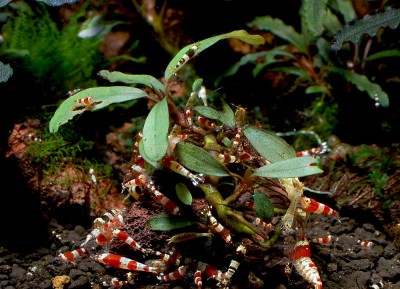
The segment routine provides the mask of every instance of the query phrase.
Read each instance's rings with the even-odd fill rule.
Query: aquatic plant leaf
[[[111,82],[122,82],[126,84],[141,84],[151,88],[156,91],[160,92],[164,90],[164,86],[159,80],[154,77],[150,75],[137,75],[127,74],[117,71],[111,72],[107,70],[102,70],[97,73],[97,75],[98,75],[104,79],[105,79]]]
[[[182,183],[177,183],[179,184],[176,184],[175,188],[177,196],[181,202],[187,205],[191,205],[193,200],[192,196],[189,190],[186,186],[186,185]]]
[[[12,0],[0,0],[0,7],[3,7],[10,3]]]
[[[371,54],[367,57],[366,61],[378,60],[379,59],[390,57],[400,57],[400,50],[384,50],[386,51],[382,51],[372,54]]]
[[[272,204],[268,196],[262,192],[256,190],[254,193],[254,204],[255,208],[254,208],[257,215],[261,220],[266,221],[271,221],[274,216],[274,209]]]
[[[286,24],[281,20],[277,18],[273,18],[269,16],[263,16],[261,17],[257,17],[252,21],[246,24],[249,26],[254,26],[259,29],[265,31],[269,31],[279,37],[289,42],[300,50],[304,53],[307,53],[307,46],[303,37],[298,33],[295,30],[292,26]]]
[[[235,116],[233,111],[228,104],[224,101],[222,101],[222,111],[219,119],[223,124],[232,129],[236,128],[235,127]]]
[[[357,16],[355,10],[354,11],[354,6],[351,0],[332,0],[334,1],[329,1],[329,5],[335,10],[339,12],[343,17],[345,22],[349,22],[354,20]]]
[[[154,171],[154,169],[161,169],[162,166],[157,162],[152,160],[147,156],[143,146],[143,141],[140,141],[139,144],[139,152],[141,156],[145,161],[146,168],[146,172],[150,175],[153,174],[149,171]]]
[[[111,104],[123,102],[140,98],[146,97],[147,93],[137,88],[122,86],[114,86],[112,87],[99,87],[84,89],[66,99],[58,108],[50,121],[49,129],[51,133],[57,132],[59,127],[75,116],[87,111],[94,111],[105,107]],[[87,98],[92,97],[91,104],[81,104],[76,101]]]
[[[150,227],[150,229],[157,231],[169,231],[193,225],[195,222],[187,219],[186,217],[182,216],[173,215],[167,214],[160,214],[162,215],[157,215],[152,217],[147,220],[145,224]]]
[[[366,34],[372,37],[376,35],[377,31],[382,28],[389,27],[392,29],[396,29],[400,22],[400,9],[387,8],[384,12],[381,12],[373,15],[369,14],[365,15],[362,19],[358,20],[353,23],[349,23],[340,31],[335,35],[335,39],[332,45],[331,44],[331,49],[335,51],[339,50],[342,46],[344,42],[350,41],[357,45],[362,35]]]
[[[200,79],[197,79],[193,82],[192,87],[192,91],[196,93],[199,92],[203,83],[203,79],[199,78]]]
[[[53,6],[61,6],[65,4],[72,4],[80,1],[78,0],[36,0],[36,1],[45,3],[46,5]]]
[[[203,116],[210,119],[214,119],[215,120],[220,118],[221,117],[221,113],[213,108],[206,106],[197,106],[193,109]]]
[[[13,72],[13,70],[9,64],[5,64],[1,62],[0,63],[0,82],[7,82],[10,77],[12,76]]]
[[[243,130],[244,134],[252,145],[262,157],[272,163],[279,162],[288,159],[295,158],[296,156],[295,150],[285,141],[281,138],[277,136],[272,132],[266,131],[254,126],[250,126]]]
[[[321,93],[325,93],[327,92],[327,88],[322,86],[314,85],[316,86],[311,86],[307,87],[307,89],[305,91],[306,94]]]
[[[176,159],[180,164],[189,169],[198,173],[202,173],[206,175],[213,176],[229,176],[227,168],[205,150],[190,143],[183,142],[179,142],[176,146],[174,151]]]
[[[354,72],[334,67],[330,69],[332,72],[337,73],[341,75],[348,81],[355,85],[359,90],[367,92],[371,99],[373,99],[375,102],[384,107],[389,107],[389,99],[387,94],[382,89],[379,85],[370,81],[365,75],[361,75]]]
[[[143,135],[142,139],[143,143],[143,148],[145,153],[149,159],[155,162],[159,161],[165,154],[167,150],[168,144],[169,115],[167,99],[165,98],[159,102],[152,108],[145,121],[143,129]]]
[[[303,0],[302,13],[303,18],[308,29],[313,37],[317,37],[321,35],[324,29],[323,25],[325,17],[327,13],[326,7],[327,3],[327,0]]]
[[[323,170],[319,168],[318,163],[316,158],[312,156],[305,156],[303,157],[298,157],[287,159],[277,162],[263,166],[255,170],[254,175],[262,177],[275,178],[297,178],[315,174],[323,173]]]
[[[171,76],[175,74],[184,64],[192,58],[198,55],[199,53],[213,45],[217,42],[224,39],[235,38],[247,43],[254,45],[260,45],[265,43],[265,39],[259,35],[251,35],[244,30],[238,30],[228,33],[208,38],[204,40],[186,46],[178,52],[168,65],[165,71],[165,75],[164,76],[166,84],[171,77]]]

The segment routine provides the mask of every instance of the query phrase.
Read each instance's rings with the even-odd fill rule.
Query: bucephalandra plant
[[[231,279],[241,263],[245,261],[247,250],[244,242],[244,237],[265,248],[272,248],[279,239],[293,240],[289,259],[302,277],[316,288],[323,288],[318,271],[310,257],[310,248],[305,227],[309,212],[338,217],[337,212],[329,207],[303,195],[304,186],[299,179],[304,176],[321,173],[317,156],[311,154],[325,152],[324,148],[307,151],[296,154],[295,150],[280,137],[249,122],[245,109],[239,106],[233,111],[229,104],[222,102],[221,110],[208,106],[205,89],[201,78],[195,81],[184,105],[177,105],[168,93],[168,83],[188,61],[220,40],[234,38],[253,45],[263,45],[263,37],[239,30],[206,39],[184,47],[169,63],[164,73],[164,84],[151,75],[131,75],[119,72],[100,71],[99,76],[109,81],[125,84],[116,86],[88,88],[75,92],[59,106],[50,122],[49,130],[56,133],[59,127],[81,113],[101,109],[111,104],[145,98],[154,103],[146,119],[142,130],[137,136],[133,151],[134,163],[131,168],[130,178],[122,184],[122,188],[138,200],[142,198],[153,197],[164,206],[168,213],[155,216],[146,222],[151,229],[169,232],[198,225],[196,230],[172,235],[168,243],[173,244],[197,238],[222,238],[228,248],[232,248],[232,257],[227,270],[220,270],[204,262],[164,253],[154,249],[144,247],[122,230],[125,221],[123,212],[112,210],[94,221],[94,229],[79,249],[59,254],[60,259],[70,262],[85,254],[89,254],[97,261],[106,265],[132,271],[144,271],[156,277],[159,283],[166,283],[192,275],[194,283],[201,289],[203,282],[202,276],[208,277],[207,282],[215,282],[215,286],[225,288],[230,286]],[[108,245],[113,238],[120,239],[144,255],[144,259],[154,255],[158,260],[150,265],[108,252],[102,252],[89,246],[94,239],[95,246]],[[180,177],[175,185],[176,195],[160,191],[152,172],[163,169],[169,169]],[[186,212],[192,208],[194,192],[201,193],[207,207],[187,215]],[[110,284],[115,287],[132,283],[134,278],[130,274],[126,280],[111,279]],[[136,85],[147,86],[145,91]]]

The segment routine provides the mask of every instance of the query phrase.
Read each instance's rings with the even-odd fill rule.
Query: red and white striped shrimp
[[[159,202],[165,207],[168,209],[171,214],[176,215],[180,213],[180,210],[178,206],[172,201],[158,190],[156,188],[153,182],[154,181],[149,181],[149,182],[147,185],[147,189],[152,193],[153,193],[157,200]]]
[[[200,48],[196,45],[192,45],[187,52],[183,55],[175,66],[172,70],[172,74],[174,74],[188,61],[196,54],[196,51]]]
[[[204,128],[218,131],[219,130],[221,129],[221,126],[219,126],[214,122],[210,120],[207,118],[201,116],[197,116],[196,119],[200,125]]]
[[[181,266],[174,270],[174,271],[169,273],[166,275],[159,277],[160,281],[160,283],[165,282],[170,282],[175,280],[179,280],[183,278],[187,275],[189,271],[187,267],[185,266]]]
[[[166,262],[174,265],[179,266],[181,263],[180,257],[177,257],[169,254],[163,253],[159,251],[151,249],[146,249],[146,252],[152,254],[156,255],[157,256],[162,259],[162,260]]]
[[[236,253],[234,257],[231,261],[227,271],[215,277],[215,279],[220,280],[227,280],[231,279],[234,274],[237,270],[243,258],[246,253],[247,249],[246,248],[243,244],[241,244],[237,247],[236,252]]]
[[[91,96],[87,96],[89,97],[78,99],[77,99],[74,101],[80,104],[87,105],[91,105],[93,102],[93,97]]]
[[[296,152],[296,157],[310,156],[319,155],[326,153],[328,151],[328,147],[326,142],[323,142],[320,147],[312,148],[307,150]]]
[[[146,254],[147,253],[146,249],[142,248],[134,239],[125,232],[118,229],[114,229],[112,233],[115,237],[123,241],[131,247],[142,252]]]
[[[304,210],[308,212],[310,212],[318,214],[330,215],[335,217],[339,217],[339,216],[338,212],[328,206],[318,202],[314,199],[303,196],[304,197],[301,197],[300,201]]]
[[[69,90],[67,94],[69,95],[67,96],[72,96],[81,91],[81,89],[74,89],[70,91]]]
[[[252,224],[253,224],[261,229],[264,233],[268,233],[268,232],[272,231],[273,228],[271,223],[268,223],[262,220],[258,217],[257,217],[253,220]]]
[[[200,270],[196,270],[194,274],[194,282],[198,289],[201,289],[202,287],[202,272]]]
[[[223,238],[226,243],[231,244],[232,242],[232,238],[228,229],[226,229],[222,224],[221,225],[213,215],[212,217],[211,209],[210,209],[205,212],[212,226],[212,230],[217,233]]]
[[[232,150],[235,151],[239,148],[240,143],[242,134],[242,130],[241,127],[238,126],[236,130],[237,130],[237,132],[233,140],[232,145]]]
[[[314,238],[311,240],[314,244],[315,243],[323,245],[327,245],[331,242],[332,236],[330,235],[329,235],[322,237]]]
[[[94,248],[84,247],[83,248],[79,248],[71,251],[63,252],[65,253],[61,253],[56,257],[68,263],[74,262],[76,258],[84,256],[84,255],[90,253],[88,252]]]
[[[151,267],[131,259],[114,254],[110,253],[102,253],[104,254],[96,255],[95,254],[94,259],[101,263],[111,267],[129,270],[134,271],[141,271],[154,273],[158,274],[157,268]]]
[[[368,249],[372,248],[373,244],[373,242],[369,241],[364,241],[359,239],[358,241],[357,239],[357,244],[361,245],[363,248],[367,248]]]
[[[197,186],[200,182],[200,184],[204,183],[205,180],[202,174],[194,174],[192,173],[180,164],[172,159],[171,157],[165,156],[162,160],[162,164],[166,167],[175,172],[183,176],[188,178],[192,181],[193,185]]]
[[[322,289],[322,282],[318,270],[316,266],[310,258],[311,254],[310,246],[308,241],[304,239],[297,242],[292,253],[293,264],[300,276],[302,276],[305,280],[314,285],[314,289]]]

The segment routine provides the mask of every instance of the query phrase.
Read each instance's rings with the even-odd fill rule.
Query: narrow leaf
[[[122,82],[126,84],[141,84],[160,92],[164,90],[164,86],[159,80],[152,76],[148,75],[134,75],[122,73],[117,71],[111,72],[107,70],[102,70],[97,74],[101,77],[111,82]]]
[[[307,53],[307,46],[302,36],[298,33],[295,30],[292,26],[286,24],[281,20],[277,18],[273,18],[269,16],[263,16],[261,17],[257,17],[251,22],[247,23],[248,27],[254,26],[260,30],[269,31],[279,37],[289,42],[300,50],[304,53]]]
[[[384,12],[378,13],[373,15],[369,14],[365,15],[363,18],[352,23],[348,23],[344,28],[335,35],[335,40],[331,46],[331,49],[336,51],[340,49],[344,42],[349,41],[353,42],[354,44],[358,43],[362,35],[367,34],[372,37],[376,35],[377,31],[381,28],[389,27],[393,29],[396,29],[400,22],[400,9],[387,8]]]
[[[274,216],[274,209],[272,204],[268,196],[262,192],[260,191],[255,191],[254,194],[254,199],[255,211],[257,215],[261,220],[266,221],[271,221]]]
[[[181,202],[187,205],[191,205],[193,200],[192,197],[192,196],[189,190],[186,186],[186,185],[182,183],[177,183],[179,184],[176,184],[175,188],[177,196]]]
[[[206,175],[213,176],[229,176],[228,170],[217,160],[210,154],[205,150],[192,144],[184,142],[179,142],[175,148],[175,154],[177,161],[185,167],[189,169],[198,173],[202,173]]]
[[[67,122],[75,116],[87,111],[94,111],[105,107],[111,104],[123,102],[140,98],[146,97],[147,93],[137,88],[122,86],[114,86],[112,87],[98,87],[85,89],[73,95],[64,101],[58,108],[50,121],[49,131],[53,133],[57,132],[59,127]],[[83,103],[79,103],[79,101],[84,99],[90,99],[91,103],[87,104]]]
[[[163,215],[159,215],[152,217],[146,221],[146,225],[150,227],[150,229],[158,231],[169,231],[193,225],[195,223],[192,221],[187,219],[186,217],[167,214],[161,214]]]
[[[367,61],[377,60],[380,59],[390,57],[400,57],[400,50],[384,50],[386,51],[382,51],[369,55],[366,60]]]
[[[315,174],[318,174],[324,172],[319,167],[316,159],[312,156],[306,156],[302,157],[297,157],[280,161],[275,163],[266,165],[255,170],[254,175],[262,177],[275,178],[297,178]]]
[[[160,160],[165,155],[168,145],[168,140],[169,116],[167,100],[165,97],[164,99],[156,104],[151,110],[146,119],[143,129],[143,147],[145,154],[150,160],[156,162]]]
[[[277,136],[272,132],[266,131],[259,128],[252,126],[248,126],[243,132],[244,134],[252,145],[257,151],[260,155],[270,162],[273,163],[296,157],[295,150],[285,141],[281,138]]]
[[[358,74],[354,72],[342,69],[336,68],[331,68],[331,72],[337,73],[341,75],[348,81],[355,85],[359,90],[367,92],[371,99],[373,99],[375,102],[384,107],[389,107],[389,99],[387,94],[382,89],[379,85],[370,81],[366,76]]]
[[[221,40],[231,38],[235,38],[247,43],[255,45],[260,45],[265,43],[265,39],[259,35],[249,35],[246,31],[242,30],[238,30],[232,32],[208,38],[204,40],[188,45],[179,51],[175,56],[170,62],[166,68],[164,77],[166,84],[171,76],[177,72],[184,64],[192,58],[196,56],[201,52]]]

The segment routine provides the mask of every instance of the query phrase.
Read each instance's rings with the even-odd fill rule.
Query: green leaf
[[[152,217],[146,221],[146,225],[150,227],[150,229],[157,231],[169,231],[193,225],[195,222],[192,221],[183,216],[179,216],[167,214],[161,214],[163,215],[159,215]]]
[[[255,191],[254,194],[254,199],[255,211],[257,215],[261,220],[266,221],[270,221],[273,219],[274,215],[274,209],[272,204],[268,196],[261,191]]]
[[[279,37],[287,41],[296,47],[301,51],[307,55],[307,46],[304,39],[300,34],[296,32],[292,26],[286,24],[281,20],[277,18],[273,18],[269,16],[263,16],[261,17],[257,17],[252,21],[246,24],[249,26],[254,26],[260,30],[269,31]]]
[[[3,82],[7,82],[10,77],[12,76],[13,72],[13,70],[9,64],[5,64],[0,61],[0,83]]]
[[[319,168],[317,160],[312,156],[305,156],[303,157],[298,157],[284,160],[271,164],[266,165],[255,170],[254,175],[262,177],[275,178],[297,178],[306,176],[316,174],[322,173],[324,171]]]
[[[331,46],[331,49],[336,51],[340,49],[345,41],[350,41],[354,43],[354,45],[358,43],[362,35],[367,34],[372,37],[376,35],[377,31],[382,28],[389,27],[395,30],[399,24],[400,20],[400,9],[387,8],[384,12],[378,13],[373,15],[369,14],[365,15],[362,19],[358,20],[353,23],[349,23],[340,31],[335,35],[335,40]]]
[[[333,0],[328,4],[333,7],[332,8],[340,13],[343,17],[345,22],[349,22],[354,20],[357,17],[352,0]]]
[[[259,35],[249,35],[246,31],[242,30],[238,30],[232,32],[208,38],[204,40],[188,45],[179,51],[175,56],[170,62],[166,68],[164,77],[166,84],[171,77],[171,76],[175,74],[184,64],[192,58],[196,56],[201,52],[221,40],[231,38],[235,38],[247,43],[255,45],[260,45],[265,43],[265,39]]]
[[[235,116],[233,111],[228,104],[224,101],[222,101],[222,111],[219,119],[223,124],[232,129],[236,128],[235,127]]]
[[[332,66],[331,71],[337,73],[341,75],[348,81],[355,85],[359,90],[367,92],[371,99],[373,99],[375,102],[384,107],[389,107],[389,100],[388,96],[382,89],[379,85],[370,81],[366,76],[355,73],[355,72],[337,68]]]
[[[205,150],[190,143],[183,142],[179,142],[175,148],[175,156],[178,162],[182,165],[190,170],[207,175],[212,176],[229,176],[227,168],[223,165],[210,154]]]
[[[366,60],[367,61],[377,60],[380,59],[390,57],[399,57],[400,55],[400,50],[384,50],[386,51],[382,51],[369,55]]]
[[[181,202],[187,205],[191,205],[193,200],[192,197],[192,196],[189,190],[186,186],[186,185],[182,183],[177,183],[179,184],[176,184],[175,188],[177,196]]]
[[[151,110],[146,119],[143,129],[143,135],[142,139],[143,143],[143,148],[146,156],[152,161],[156,162],[160,160],[165,154],[167,150],[168,144],[169,115],[167,99],[165,98],[156,104]]]
[[[139,152],[141,156],[142,156],[145,161],[145,164],[148,165],[152,166],[154,168],[161,169],[162,167],[158,162],[154,161],[147,156],[145,151],[144,150],[143,141],[140,141],[139,144]],[[146,170],[148,174],[150,174],[147,166],[146,165]]]
[[[200,79],[196,79],[193,83],[192,86],[192,90],[194,93],[198,93],[200,90],[203,83],[203,79],[202,78],[198,78]]]
[[[57,132],[60,126],[66,123],[75,116],[87,111],[94,111],[105,107],[111,104],[123,102],[140,98],[146,97],[147,93],[137,88],[122,86],[114,86],[112,87],[98,87],[85,89],[73,95],[64,101],[58,108],[50,121],[49,130],[53,133]],[[88,105],[78,103],[77,100],[87,98],[92,96],[92,104]]]
[[[323,25],[327,10],[326,11],[327,0],[302,0],[303,5],[302,10],[306,26],[311,33],[312,37],[317,37],[321,35],[324,29]]]
[[[326,93],[327,91],[326,87],[319,86],[315,85],[317,86],[311,86],[307,87],[307,89],[305,91],[306,94],[321,93]]]
[[[203,116],[207,118],[216,120],[220,118],[221,117],[221,113],[213,108],[206,106],[197,106],[193,109]]]
[[[111,82],[122,82],[126,84],[141,84],[151,88],[152,89],[156,91],[160,92],[164,90],[164,86],[159,80],[152,76],[148,75],[137,75],[125,74],[117,71],[111,72],[107,70],[101,70],[97,75]]]
[[[254,126],[250,126],[243,130],[244,134],[252,145],[257,151],[260,155],[270,162],[273,163],[296,157],[295,150],[285,141],[281,138],[277,136],[272,132],[266,131]]]

